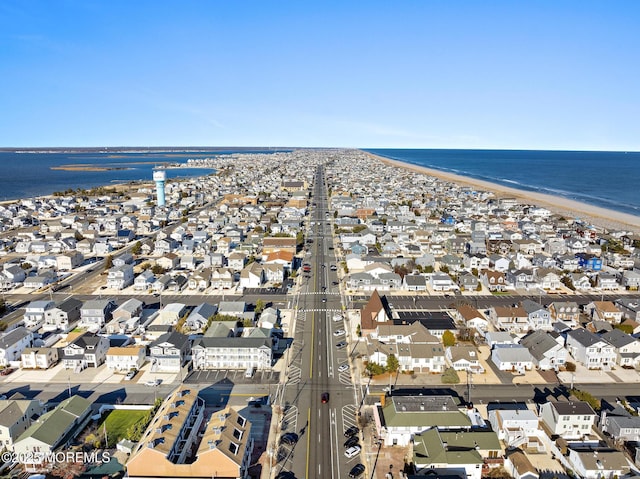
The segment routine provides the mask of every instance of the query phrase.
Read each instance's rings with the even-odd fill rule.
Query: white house
[[[125,372],[133,370],[139,370],[145,362],[146,355],[145,346],[128,346],[126,347],[110,347],[106,354],[106,366],[109,370],[117,372]]]
[[[126,288],[134,283],[134,277],[133,266],[130,264],[122,264],[124,265],[116,266],[112,267],[108,272],[107,283],[108,288],[120,290]]]
[[[553,369],[557,371],[559,368],[564,366],[567,360],[568,353],[563,344],[562,338],[556,333],[550,333],[540,330],[536,330],[521,339],[520,344],[528,349],[533,359],[533,363],[539,370],[548,370]]]
[[[591,430],[595,423],[597,416],[595,412],[587,402],[581,401],[550,401],[540,405],[540,419],[544,422],[551,434],[557,435],[567,439],[579,439],[591,435]]]
[[[13,363],[20,363],[22,353],[25,348],[32,346],[34,337],[33,333],[24,327],[20,326],[10,331],[5,333],[0,336],[0,366],[8,367]]]
[[[526,347],[517,344],[499,344],[494,346],[491,352],[491,359],[500,371],[511,371],[523,374],[525,370],[529,370],[533,369],[533,363],[531,355]]]
[[[589,369],[611,369],[616,363],[616,352],[613,346],[595,334],[583,328],[578,328],[567,332],[566,341],[566,347],[572,357]]]

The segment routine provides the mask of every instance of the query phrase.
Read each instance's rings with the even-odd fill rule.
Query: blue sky
[[[401,1],[239,1],[3,0],[0,5],[0,146],[310,146],[420,148],[475,148],[640,150],[640,103],[638,83],[640,64],[640,1]]]

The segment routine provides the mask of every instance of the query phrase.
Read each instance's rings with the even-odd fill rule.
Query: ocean
[[[482,180],[526,191],[538,192],[562,197],[624,213],[640,216],[640,152],[560,151],[530,150],[466,150],[444,149],[363,149],[368,152],[395,160]]]
[[[140,180],[151,181],[153,168],[164,163],[184,163],[191,158],[212,158],[218,155],[236,153],[273,153],[273,150],[244,150],[216,150],[201,152],[174,152],[166,153],[158,151],[143,153],[128,152],[124,153],[101,153],[97,152],[85,153],[21,153],[0,151],[0,201],[47,195],[68,189],[87,188]],[[211,174],[215,170],[204,168],[171,168],[166,170],[167,178],[193,177]],[[66,165],[84,165],[109,166],[123,169],[100,171],[82,171],[54,170],[50,168]]]

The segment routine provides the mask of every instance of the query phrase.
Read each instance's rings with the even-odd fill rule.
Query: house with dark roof
[[[558,334],[554,332],[548,332],[540,330],[536,330],[527,335],[520,340],[520,344],[528,349],[533,359],[533,363],[535,367],[541,370],[548,370],[553,369],[557,371],[564,366],[567,360],[568,353],[563,344],[564,342]]]
[[[191,352],[191,343],[188,336],[174,331],[163,334],[149,346],[149,359],[151,363],[151,372],[168,372],[177,373],[185,362],[188,356]]]
[[[616,361],[619,366],[628,367],[637,367],[640,363],[640,342],[635,338],[619,329],[611,329],[613,330],[601,334],[600,337],[612,346],[613,346],[616,354]]]
[[[21,355],[24,349],[32,346],[34,338],[34,334],[29,330],[21,326],[2,334],[0,337],[0,366],[6,367],[21,360]]]
[[[106,337],[88,333],[84,333],[77,336],[62,349],[61,360],[65,369],[71,369],[78,372],[88,367],[97,367],[103,364],[106,360],[106,354],[109,347],[109,342]]]
[[[608,343],[596,334],[583,328],[579,328],[568,331],[566,337],[566,347],[573,358],[589,369],[609,369],[615,366],[616,362],[616,353],[614,347]]]
[[[566,439],[578,439],[590,435],[596,420],[597,416],[593,409],[587,402],[581,401],[549,401],[540,405],[539,413],[540,418],[551,434],[560,436]]]

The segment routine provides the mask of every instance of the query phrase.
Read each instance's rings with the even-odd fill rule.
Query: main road
[[[316,172],[312,196],[313,205],[307,230],[307,254],[304,261],[311,269],[302,277],[301,292],[294,303],[297,307],[296,324],[292,357],[289,361],[285,384],[277,398],[277,406],[283,409],[282,433],[294,432],[300,437],[296,445],[279,445],[275,475],[288,471],[294,475],[288,477],[325,479],[344,477],[352,465],[358,462],[358,457],[348,459],[344,456],[342,446],[344,430],[355,424],[355,405],[357,400],[351,378],[346,346],[338,344],[346,342],[345,334],[338,331],[346,329],[342,319],[333,322],[334,317],[343,317],[343,306],[337,283],[337,274],[332,267],[337,262],[333,253],[330,215],[327,206],[327,190],[322,165]]]

